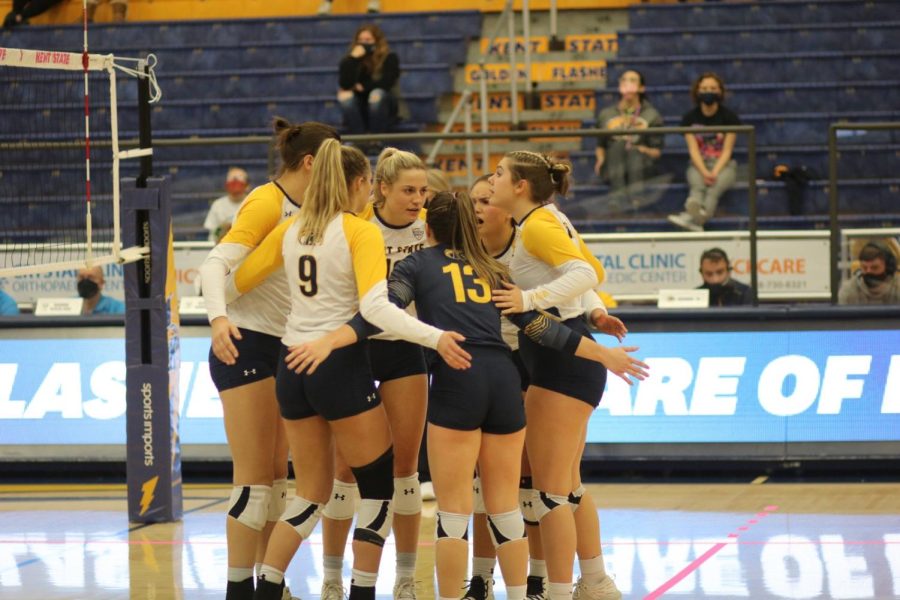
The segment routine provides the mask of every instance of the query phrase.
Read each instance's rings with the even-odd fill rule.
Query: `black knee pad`
[[[360,467],[351,467],[357,483],[361,499],[392,500],[394,492],[393,467],[394,452],[391,445],[384,454],[367,465]]]
[[[371,463],[362,467],[352,469],[358,485],[361,499],[354,536],[354,540],[367,542],[382,547],[391,529],[393,517],[392,499],[394,492],[393,467],[393,451],[390,447],[383,455]]]

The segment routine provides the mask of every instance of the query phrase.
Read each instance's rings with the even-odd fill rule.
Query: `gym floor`
[[[613,574],[624,598],[757,599],[900,598],[900,483],[757,483],[690,483],[604,484],[588,486],[600,509],[607,570]],[[0,485],[0,598],[21,600],[106,599],[154,600],[224,598],[226,562],[224,515],[229,489],[219,484],[187,485],[184,491],[184,519],[180,523],[142,526],[127,523],[124,485]],[[293,594],[305,600],[317,600],[322,578],[322,542],[319,528],[297,554],[286,576]],[[417,571],[419,600],[434,600],[433,561],[434,502],[426,502]],[[390,539],[385,547],[384,568],[377,588],[379,599],[389,600],[392,591],[394,548]],[[505,597],[499,574],[494,592],[498,600]],[[345,582],[349,582],[349,559],[345,567]]]

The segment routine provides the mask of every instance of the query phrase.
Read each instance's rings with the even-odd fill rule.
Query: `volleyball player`
[[[389,420],[394,444],[394,532],[396,547],[396,575],[393,597],[398,600],[415,600],[415,571],[422,503],[417,467],[426,414],[427,386],[426,365],[422,347],[386,334],[380,334],[369,341],[369,353],[373,376],[379,383],[379,394]],[[425,245],[425,212],[423,208],[429,187],[426,166],[415,154],[387,147],[380,155],[375,168],[373,199],[358,216],[379,227],[384,239],[388,275],[396,263]],[[343,460],[338,455],[334,490],[323,513],[324,576],[321,600],[341,600],[343,594],[342,573],[344,548],[354,513],[355,483]]]
[[[274,124],[276,144],[281,160],[281,169],[274,180],[253,190],[241,206],[228,233],[210,253],[200,269],[207,309],[212,329],[212,344],[209,358],[210,372],[222,400],[225,428],[233,463],[233,485],[226,526],[228,565],[227,600],[242,600],[253,597],[253,563],[261,563],[269,534],[285,508],[288,446],[279,417],[275,393],[275,383],[280,345],[290,304],[286,280],[283,273],[275,273],[251,293],[226,305],[224,297],[225,277],[281,222],[298,210],[310,178],[313,158],[322,140],[340,138],[331,126],[313,122],[294,124],[276,117]]]
[[[569,600],[572,596],[572,573],[576,546],[580,558],[581,576],[574,596],[581,600],[615,600],[622,597],[612,579],[606,574],[600,544],[598,517],[591,496],[585,494],[580,478],[580,465],[589,417],[598,404],[606,383],[606,370],[603,366],[539,347],[520,335],[520,351],[531,375],[531,384],[526,394],[526,411],[530,425],[526,435],[526,447],[531,464],[535,493],[532,501],[540,524],[548,574],[548,600]],[[590,252],[567,218],[547,198],[567,192],[570,167],[549,157],[532,152],[514,151],[502,159],[490,181],[493,188],[492,203],[510,212],[522,230],[510,264],[511,276],[521,288],[508,285],[493,294],[497,305],[507,314],[536,309],[556,309],[566,325],[588,337],[587,326],[580,317],[582,311],[581,296],[598,285],[604,276],[603,267]]]
[[[353,600],[375,600],[375,585],[383,544],[392,524],[393,452],[390,427],[369,369],[366,340],[340,349],[318,372],[296,373],[297,347],[348,321],[358,310],[368,321],[394,335],[437,350],[453,368],[468,368],[470,356],[455,343],[463,336],[425,325],[387,301],[385,245],[377,227],[350,212],[361,208],[370,191],[368,160],[355,148],[342,148],[336,140],[324,141],[313,163],[312,178],[298,215],[277,227],[234,273],[229,290],[232,295],[249,291],[283,265],[291,292],[291,304],[277,377],[277,396],[295,467],[298,473],[295,495],[274,529],[257,584],[255,600],[277,599],[286,568],[301,542],[311,534],[333,487],[333,443],[350,466],[360,489],[361,503],[354,536],[354,568],[349,597]]]
[[[489,254],[508,267],[513,254],[514,245],[518,238],[518,231],[509,213],[491,204],[490,174],[477,178],[471,189],[471,194],[481,240]],[[529,548],[529,572],[526,596],[531,600],[543,599],[546,588],[546,565],[544,560],[539,527],[535,519],[532,500],[533,486],[527,452],[522,453],[522,476],[520,484],[520,503],[525,521]],[[480,482],[476,478],[475,487],[475,512],[473,520],[473,562],[472,577],[465,598],[480,600],[492,597],[492,576],[495,559],[494,549],[490,541],[483,501],[480,496]],[[621,321],[608,314],[601,300],[592,290],[583,295],[583,305],[586,315],[597,328],[621,340],[627,331]],[[523,395],[528,388],[530,377],[518,351],[518,328],[506,318],[500,322],[503,338],[513,351],[512,356],[521,377]]]
[[[524,409],[521,398],[520,379],[501,334],[499,310],[491,303],[491,286],[497,286],[506,275],[506,268],[488,255],[478,236],[474,209],[467,195],[437,193],[427,215],[427,234],[431,247],[415,253],[396,265],[389,282],[390,300],[403,308],[415,302],[421,320],[439,327],[452,326],[466,335],[465,347],[473,357],[471,370],[458,372],[439,362],[433,369],[428,411],[428,451],[438,504],[436,559],[440,599],[456,598],[466,572],[468,521],[473,508],[472,475],[477,461],[480,465],[491,537],[496,547],[510,600],[522,600],[526,593],[527,553],[523,520],[518,505],[519,470],[524,440]],[[609,364],[611,370],[627,380],[631,376],[642,379],[645,365],[627,354],[637,348],[605,348],[539,313],[511,315],[531,340]],[[356,335],[337,344],[345,327],[328,335],[335,348],[356,339]],[[322,340],[317,340],[297,354],[316,353]],[[314,367],[328,355],[316,357]]]

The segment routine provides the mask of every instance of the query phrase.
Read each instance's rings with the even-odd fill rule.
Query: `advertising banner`
[[[603,264],[607,278],[602,288],[615,297],[632,296],[655,296],[660,289],[694,288],[702,284],[700,272],[700,258],[704,250],[718,246],[728,254],[733,268],[732,277],[744,283],[750,284],[749,240],[732,235],[728,237],[686,240],[677,239],[617,238],[601,238],[589,235],[584,237],[589,248]],[[761,237],[758,241],[758,274],[761,298],[794,297],[828,297],[830,293],[829,252],[828,238],[824,237],[796,238],[792,237],[776,238]]]
[[[651,365],[650,378],[631,387],[610,375],[604,397],[589,423],[588,442],[608,444],[900,441],[900,330],[832,331],[752,332],[629,333],[625,342],[641,347],[637,355]],[[5,339],[0,346],[0,456],[4,445],[32,445],[53,444],[97,444],[120,445],[125,443],[125,382],[124,342],[120,339]],[[209,339],[200,336],[181,338],[181,362],[177,378],[179,389],[180,441],[185,444],[225,444],[221,404],[208,372]],[[597,337],[601,343],[610,344],[610,337]]]

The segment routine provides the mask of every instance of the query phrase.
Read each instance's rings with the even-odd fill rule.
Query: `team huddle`
[[[222,399],[226,432],[234,463],[234,482],[226,527],[228,546],[227,600],[278,600],[290,596],[283,575],[299,546],[322,520],[324,559],[323,600],[343,599],[343,553],[355,515],[350,600],[373,600],[385,538],[393,531],[397,554],[394,598],[415,600],[415,571],[422,503],[417,461],[426,421],[428,459],[437,505],[435,560],[439,599],[458,600],[467,576],[469,522],[474,509],[474,566],[466,597],[481,600],[490,596],[494,563],[499,562],[509,600],[572,599],[573,565],[577,551],[581,575],[573,595],[580,600],[621,598],[603,563],[596,506],[581,484],[579,468],[588,419],[603,393],[608,371],[629,381],[646,377],[646,365],[630,355],[634,347],[607,347],[594,342],[587,323],[621,340],[627,329],[607,312],[596,290],[604,271],[552,198],[567,189],[569,165],[526,150],[508,153],[491,176],[479,179],[469,193],[438,192],[426,206],[427,168],[416,155],[389,147],[381,153],[373,176],[367,157],[355,148],[341,145],[336,130],[319,123],[292,124],[279,118],[274,125],[283,168],[273,181],[254,190],[243,203],[231,228],[202,265],[201,275],[212,332],[210,371]],[[297,478],[294,494],[287,494],[288,449]]]

